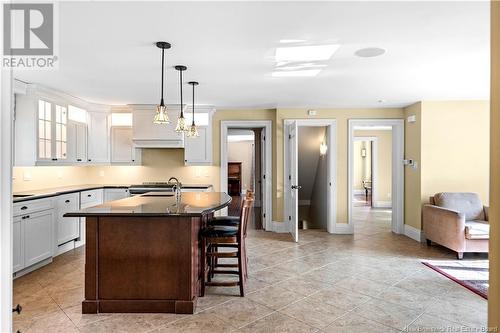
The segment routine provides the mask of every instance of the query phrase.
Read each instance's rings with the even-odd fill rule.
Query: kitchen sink
[[[157,194],[144,194],[140,196],[147,197],[171,197],[175,195],[172,193],[159,193]]]

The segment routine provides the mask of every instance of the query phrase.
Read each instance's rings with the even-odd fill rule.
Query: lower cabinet
[[[24,251],[25,267],[28,267],[52,256],[53,242],[53,210],[48,210],[28,215],[22,217],[24,224]]]
[[[74,212],[80,209],[79,193],[77,192],[56,197],[55,204],[57,215],[56,219],[57,223],[57,244],[55,245],[60,245],[72,240],[79,238],[79,217],[63,217],[64,214],[68,212]]]
[[[53,255],[54,233],[54,216],[53,209],[43,211],[31,212],[24,215],[15,216],[13,220],[13,272],[17,272],[25,268],[35,264],[41,261],[49,258]]]

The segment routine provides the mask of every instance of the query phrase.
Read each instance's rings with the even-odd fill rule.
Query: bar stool
[[[226,286],[228,287],[239,286],[240,292],[240,296],[244,297],[244,285],[246,281],[246,269],[247,265],[245,241],[246,229],[248,222],[250,213],[254,200],[253,198],[244,198],[240,216],[240,222],[237,228],[224,226],[211,226],[202,231],[202,277],[201,296],[204,296],[206,286]],[[211,281],[211,277],[217,274],[238,275],[238,281]],[[215,262],[219,258],[230,258],[237,259],[237,263],[233,264],[219,264]],[[219,249],[230,248],[237,249],[234,251],[226,251],[220,252]],[[237,270],[224,269],[223,271],[216,268],[237,268]]]
[[[240,221],[240,217],[238,216],[219,216],[217,217],[213,217],[208,223],[209,226],[226,226],[237,227]],[[247,190],[245,196],[245,198],[255,198],[255,195],[253,191],[249,190]]]

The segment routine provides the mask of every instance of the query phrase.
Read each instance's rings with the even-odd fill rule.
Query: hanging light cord
[[[160,105],[163,106],[164,106],[164,48],[162,48],[162,67],[161,84],[161,101]]]
[[[182,75],[183,69],[179,70],[180,74],[180,89],[181,111],[180,118],[184,118],[183,111],[183,96],[182,79]]]
[[[193,84],[192,87],[192,126],[195,126],[195,120],[194,116],[195,110],[195,103],[194,105],[195,99],[195,84]]]

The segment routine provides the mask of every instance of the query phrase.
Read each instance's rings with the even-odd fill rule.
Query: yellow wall
[[[373,199],[376,207],[377,203],[384,204],[391,201],[392,193],[392,131],[388,130],[387,131],[381,130],[370,130],[366,131],[357,130],[354,134],[358,137],[377,137],[377,172],[376,176],[378,189],[375,189],[375,195]],[[372,162],[366,161],[370,163]]]
[[[273,173],[273,179],[276,184],[276,191],[274,191],[276,198],[276,205],[273,204],[273,220],[278,221],[283,221],[283,206],[284,208],[283,193],[284,154],[283,149],[283,129],[284,119],[335,119],[337,124],[337,182],[335,190],[337,191],[337,223],[347,223],[348,208],[347,187],[347,164],[348,120],[360,118],[385,118],[402,119],[404,114],[403,109],[397,108],[382,108],[378,109],[317,109],[317,116],[308,116],[307,109],[278,109],[276,116],[276,132],[274,145],[276,162],[274,165],[276,172],[276,178]]]
[[[91,182],[88,177],[88,168],[83,166],[82,167],[70,166],[40,166],[36,167],[13,167],[13,191],[15,192],[49,188],[70,185],[74,185],[87,184]],[[32,179],[30,180],[24,180],[24,176]]]
[[[422,105],[423,114],[422,119],[421,163],[422,173],[422,194],[424,202],[428,202],[428,197],[439,192],[478,192],[484,204],[489,204],[489,101],[425,102]]]
[[[363,182],[365,180],[371,180],[371,158],[372,154],[371,150],[371,146],[368,141],[355,141],[353,147],[354,160],[353,171],[353,190],[362,190],[364,193]],[[361,157],[362,149],[365,149],[366,153],[365,157]]]
[[[421,104],[420,102],[406,108],[405,109],[405,118],[414,115],[416,118],[416,122],[412,123],[405,122],[405,158],[415,160],[418,164],[418,168],[415,169],[409,166],[405,167],[405,209],[404,213],[405,217],[405,223],[417,229],[421,229],[421,205],[422,201],[421,188],[421,170],[420,166],[421,156]]]
[[[254,145],[253,141],[242,141],[238,142],[228,142],[228,162],[241,162],[241,192],[244,193],[247,189],[250,190],[254,188],[251,186],[252,176],[252,170],[254,161],[252,159],[253,154],[254,150]]]
[[[488,308],[489,319],[488,320],[489,327],[500,329],[500,223],[500,123],[500,2],[493,1],[492,4],[492,13],[491,20],[492,24],[491,39],[491,57],[492,61],[491,90],[491,160],[490,201],[491,205],[490,216],[490,251],[489,255],[490,261],[490,271],[489,275],[490,281]]]

